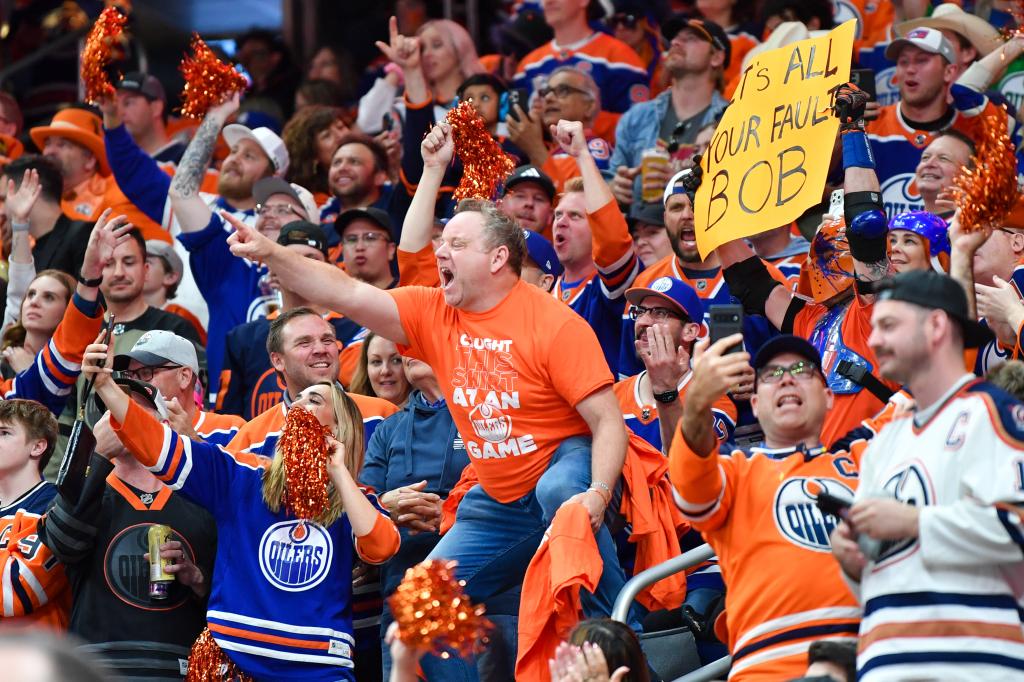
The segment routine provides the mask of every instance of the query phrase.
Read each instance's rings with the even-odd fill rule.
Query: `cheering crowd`
[[[1016,185],[1024,107],[1024,12],[1016,2],[765,0],[526,0],[504,3],[495,55],[482,54],[461,24],[399,10],[358,93],[344,47],[319,48],[299,79],[282,38],[257,29],[238,38],[235,58],[251,77],[246,91],[221,92],[199,121],[176,119],[163,83],[150,73],[122,69],[99,101],[66,106],[38,125],[25,123],[18,92],[0,93],[0,276],[7,291],[0,340],[0,666],[9,680],[439,680],[663,681],[731,656],[728,680],[1024,680],[1024,199],[999,208],[990,187]],[[854,19],[853,71],[820,114],[839,120],[829,168],[818,202],[790,224],[764,224],[753,211],[743,236],[702,254],[696,218],[707,211],[707,158],[733,142],[715,130],[757,56],[827,32]],[[486,609],[480,637],[416,640],[417,627],[460,632],[460,597],[449,605],[399,589],[407,570],[432,560],[449,563],[465,597]],[[629,578],[707,542],[714,556],[643,588],[619,622],[610,616]],[[494,196],[474,196],[482,156],[511,159]],[[466,142],[462,115],[482,118],[481,138]],[[674,632],[669,655],[655,643]],[[1007,157],[985,156],[996,141]]]

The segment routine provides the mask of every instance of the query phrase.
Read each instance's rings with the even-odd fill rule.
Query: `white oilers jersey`
[[[1024,635],[1018,603],[1024,576],[1024,406],[992,385],[964,377],[958,389],[946,398],[924,426],[916,427],[911,417],[898,418],[882,429],[864,453],[857,498],[886,495],[920,507],[919,538],[886,543],[878,559],[865,567],[859,594],[864,607],[858,658],[859,679],[869,682],[896,680],[1024,680]]]

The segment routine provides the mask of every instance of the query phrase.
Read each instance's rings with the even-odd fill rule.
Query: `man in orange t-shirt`
[[[625,580],[604,517],[619,479],[626,449],[626,432],[612,388],[612,378],[594,333],[583,319],[545,292],[522,281],[519,275],[526,249],[521,228],[491,205],[458,213],[446,225],[436,254],[441,288],[405,287],[387,292],[355,280],[337,268],[301,260],[240,223],[229,241],[234,254],[267,263],[287,288],[351,317],[376,333],[398,343],[404,353],[429,363],[434,369],[479,481],[464,497],[454,524],[430,556],[458,561],[457,576],[466,581],[466,593],[478,602],[521,584],[528,564],[556,510],[570,498],[586,507],[605,566],[595,594],[582,595],[588,615],[608,614]],[[436,126],[421,143],[425,169],[405,222],[432,221],[435,198],[454,149],[449,125]],[[460,679],[473,671],[460,658],[423,660],[429,679]],[[580,129],[562,120],[554,133],[567,148]]]

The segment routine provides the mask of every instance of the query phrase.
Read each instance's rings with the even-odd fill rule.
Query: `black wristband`
[[[674,402],[678,399],[679,391],[674,389],[661,393],[654,393],[653,395],[655,400],[659,403],[667,404]]]
[[[85,279],[79,270],[77,281],[85,286],[90,287],[98,287],[102,283],[103,279],[102,273],[99,277],[94,279],[90,280]]]
[[[859,191],[847,193],[844,198],[844,218],[847,226],[846,235],[852,257],[862,263],[875,263],[883,260],[887,257],[888,249],[888,236],[887,231],[882,231],[878,237],[871,237],[860,234],[849,228],[859,215],[868,211],[875,210],[885,213],[880,193],[873,191]]]
[[[772,277],[763,261],[758,256],[753,256],[723,269],[723,276],[731,294],[740,300],[747,314],[764,315],[767,301],[775,287],[782,285]]]

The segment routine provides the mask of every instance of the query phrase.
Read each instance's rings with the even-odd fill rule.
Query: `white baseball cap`
[[[197,375],[199,370],[197,353],[194,344],[190,341],[167,330],[150,330],[140,337],[129,352],[115,356],[113,364],[116,371],[125,371],[133,359],[144,366],[153,367],[169,362],[179,366],[190,368]]]
[[[952,45],[939,30],[926,27],[918,27],[909,31],[903,36],[894,40],[886,47],[885,57],[895,62],[898,58],[900,52],[906,45],[912,45],[926,52],[941,55],[950,65],[958,62]]]
[[[256,143],[268,156],[274,167],[274,175],[283,176],[289,166],[289,155],[283,140],[269,128],[263,127],[252,129],[240,124],[234,123],[223,127],[223,136],[229,147],[234,147],[241,139],[249,139]]]

